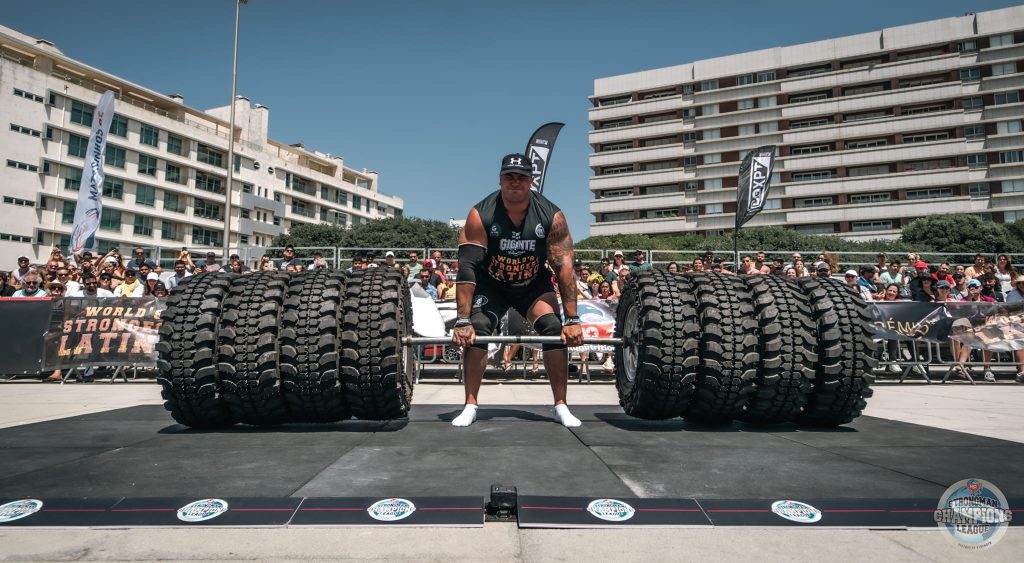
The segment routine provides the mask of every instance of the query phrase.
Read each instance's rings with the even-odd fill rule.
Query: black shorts
[[[474,293],[472,309],[472,319],[477,335],[482,336],[489,336],[494,335],[500,324],[500,320],[509,308],[516,310],[524,319],[528,319],[528,312],[531,306],[543,295],[555,292],[549,276],[545,275],[536,276],[534,281],[523,287],[513,287],[486,278],[478,281]]]

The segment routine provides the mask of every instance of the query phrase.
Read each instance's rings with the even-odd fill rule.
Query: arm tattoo
[[[576,296],[577,292],[575,274],[573,269],[574,255],[572,240],[564,216],[559,212],[554,218],[548,240],[548,261],[555,273],[559,286],[559,292],[561,296],[563,310],[567,316],[575,316],[577,312],[576,303]]]

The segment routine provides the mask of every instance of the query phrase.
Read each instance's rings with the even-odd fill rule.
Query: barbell
[[[554,344],[562,342],[561,337],[557,336],[502,335],[500,336],[481,336],[476,338],[475,342],[483,344]],[[402,339],[403,346],[410,346],[448,344],[452,344],[452,337],[406,337]],[[623,345],[623,339],[610,337],[598,338],[585,338],[582,345]]]

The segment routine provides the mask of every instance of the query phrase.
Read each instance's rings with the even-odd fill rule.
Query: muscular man
[[[521,154],[509,154],[502,159],[499,175],[500,189],[472,207],[460,236],[456,293],[458,318],[453,331],[453,344],[465,346],[465,406],[463,412],[452,421],[453,426],[468,426],[476,420],[477,401],[487,357],[487,345],[474,342],[477,334],[492,335],[498,327],[499,321],[509,307],[515,308],[543,336],[561,336],[561,343],[543,345],[543,359],[553,393],[555,419],[566,427],[573,427],[582,424],[566,406],[568,346],[580,346],[583,340],[576,304],[572,241],[565,217],[558,207],[540,194],[531,191],[532,167],[528,158]],[[564,326],[559,316],[558,303],[550,277],[544,265],[546,259],[557,277],[565,319]]]

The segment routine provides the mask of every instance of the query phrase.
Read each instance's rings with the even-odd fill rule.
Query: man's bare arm
[[[554,217],[548,239],[548,261],[553,270],[558,281],[564,315],[569,316],[577,316],[575,275],[573,269],[574,257],[573,242],[564,215],[559,211]]]
[[[482,221],[476,208],[470,210],[464,227],[460,233],[459,240],[459,246],[467,244],[479,246],[485,249],[487,248],[487,240]],[[457,318],[467,318],[471,316],[472,302],[475,289],[475,283],[457,282],[456,286]]]

